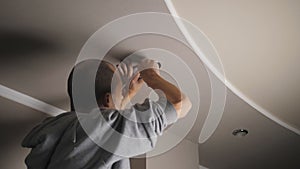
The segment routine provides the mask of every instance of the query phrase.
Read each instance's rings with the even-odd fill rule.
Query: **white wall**
[[[186,139],[182,141],[175,147],[169,151],[161,155],[154,157],[147,158],[146,164],[147,168],[148,169],[197,169],[199,168],[198,159],[198,144],[192,142]]]

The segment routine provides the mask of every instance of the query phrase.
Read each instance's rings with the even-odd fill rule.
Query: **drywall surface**
[[[226,78],[231,84],[250,100],[266,111],[260,111],[269,113],[280,120],[293,128],[300,129],[300,120],[299,108],[300,92],[299,88],[300,84],[299,68],[298,64],[300,61],[299,53],[300,35],[299,31],[300,27],[300,13],[299,9],[300,5],[300,1],[283,1],[279,0],[271,1],[261,1],[257,0],[248,2],[234,0],[228,1],[190,0],[185,1],[175,0],[171,0],[179,16],[186,19],[195,25],[204,32],[214,45],[219,54],[221,60],[224,67]]]
[[[191,169],[196,169],[199,167],[198,164],[198,144],[185,139],[181,142],[175,147],[169,151],[165,153],[158,156],[147,158],[147,162],[146,163],[147,169],[156,169],[160,168],[167,169],[184,169],[182,168]]]

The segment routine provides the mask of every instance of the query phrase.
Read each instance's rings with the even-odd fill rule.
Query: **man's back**
[[[101,109],[101,115],[98,108],[87,114],[81,114],[78,118],[75,112],[70,112],[64,113],[56,117],[52,117],[48,118],[35,128],[27,135],[22,144],[25,147],[33,148],[31,152],[27,157],[26,162],[28,168],[51,169],[80,169],[84,168],[93,169],[106,169],[110,168],[119,169],[123,169],[130,168],[129,157],[145,153],[153,149],[156,142],[157,136],[162,134],[163,130],[170,124],[174,123],[177,119],[176,111],[168,101],[166,105],[162,105],[162,102],[153,102],[148,99],[142,104],[136,104],[133,108],[120,111],[112,109]]]

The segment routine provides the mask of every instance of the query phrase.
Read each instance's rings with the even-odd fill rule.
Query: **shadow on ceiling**
[[[24,56],[24,55],[28,56],[39,53],[50,53],[57,52],[61,47],[55,42],[51,39],[48,39],[47,37],[28,32],[22,32],[6,30],[0,30],[0,54],[1,58],[5,58],[10,59],[11,56]]]

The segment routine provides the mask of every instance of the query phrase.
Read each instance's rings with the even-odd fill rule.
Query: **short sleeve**
[[[176,122],[178,120],[177,115],[177,113],[173,105],[166,99],[162,97],[157,101],[156,102],[151,100],[147,98],[142,104],[135,104],[134,107],[135,111],[136,111],[142,114],[139,115],[143,115],[149,118],[150,119],[147,119],[143,122],[150,122],[154,119],[157,120],[157,123],[161,122],[163,126],[167,126],[171,124]],[[153,117],[149,117],[149,115],[151,116]]]

